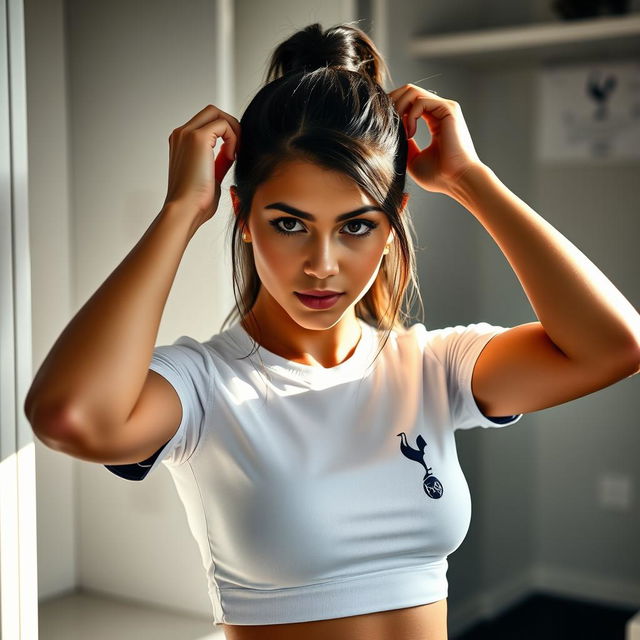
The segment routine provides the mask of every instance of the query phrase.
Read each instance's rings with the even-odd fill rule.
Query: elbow
[[[618,360],[618,362],[624,363],[624,368],[623,370],[624,378],[630,377],[640,372],[640,345],[634,344],[626,349]]]
[[[28,408],[25,403],[24,411],[34,434],[45,446],[54,450],[72,455],[77,447],[73,443],[77,443],[82,432],[77,425],[75,412],[66,407],[42,408],[37,406]]]

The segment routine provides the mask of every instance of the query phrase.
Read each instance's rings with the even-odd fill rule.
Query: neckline
[[[316,378],[329,377],[334,378],[361,368],[361,366],[372,353],[375,342],[375,328],[358,317],[357,319],[361,327],[361,336],[352,355],[346,360],[332,367],[324,367],[300,363],[289,360],[257,344],[257,348],[252,355],[268,369],[274,372],[286,372],[302,377],[311,377]],[[251,352],[256,344],[253,339],[247,332],[238,319],[225,333],[231,339],[235,346],[240,348],[244,356]]]

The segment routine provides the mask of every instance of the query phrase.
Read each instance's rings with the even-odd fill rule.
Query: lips
[[[298,292],[294,292],[300,301],[306,306],[313,309],[327,309],[334,305],[343,294],[341,293],[320,296],[303,294]]]
[[[308,290],[304,291],[298,291],[294,293],[306,296],[322,297],[326,297],[338,295],[341,295],[343,292],[328,290]]]

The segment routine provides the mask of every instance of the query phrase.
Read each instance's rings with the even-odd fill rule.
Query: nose
[[[306,261],[304,268],[305,274],[316,278],[320,280],[332,275],[336,275],[339,271],[337,254],[339,250],[332,248],[330,240],[316,242],[311,246],[309,256]]]

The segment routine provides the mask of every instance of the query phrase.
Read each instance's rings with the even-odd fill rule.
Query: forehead
[[[312,201],[335,202],[338,206],[341,202],[374,204],[374,202],[352,179],[342,173],[324,168],[310,162],[299,160],[292,160],[280,165],[267,181],[263,182],[256,191],[256,196],[263,202],[283,199],[312,202]]]

